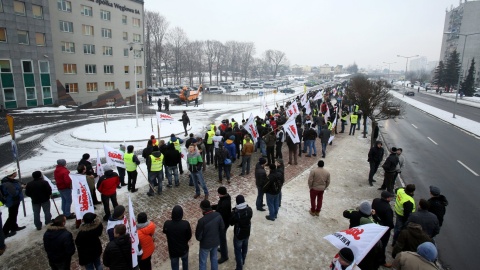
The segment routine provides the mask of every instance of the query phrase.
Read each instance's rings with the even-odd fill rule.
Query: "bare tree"
[[[165,17],[161,15],[157,12],[147,11],[145,14],[145,24],[146,62],[147,69],[146,72],[147,74],[151,75],[154,69],[156,70],[156,74],[157,80],[161,83],[163,82],[162,65],[164,48],[165,44],[165,38],[169,24]]]
[[[170,43],[166,43],[163,47],[162,59],[165,72],[165,84],[168,85],[169,73],[171,74],[170,70],[168,70],[172,68],[170,67],[173,66],[173,56],[174,52],[173,45]],[[170,83],[173,84],[174,84],[173,79],[173,77]]]
[[[253,42],[244,42],[240,47],[240,58],[239,60],[240,64],[241,72],[243,76],[244,80],[246,80],[248,76],[248,72],[249,72],[253,62],[253,56],[255,53],[255,46]]]
[[[265,58],[266,62],[270,64],[273,74],[273,78],[275,78],[278,70],[279,66],[285,64],[286,60],[285,53],[281,51],[277,50],[267,50],[265,53]]]
[[[218,60],[221,46],[222,47],[223,46],[221,42],[213,40],[207,40],[206,43],[205,52],[208,70],[209,76],[209,80],[210,86],[212,83],[212,78],[213,70],[214,66],[218,66]],[[217,77],[217,83],[218,81],[218,75]],[[216,70],[217,70],[218,73],[218,67]]]
[[[172,45],[173,51],[173,55],[174,63],[173,61],[174,77],[174,84],[180,84],[181,75],[182,71],[181,67],[182,61],[182,56],[183,50],[188,41],[186,34],[181,27],[174,27],[168,34],[168,40]]]

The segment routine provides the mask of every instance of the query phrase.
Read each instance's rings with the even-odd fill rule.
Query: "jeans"
[[[281,142],[277,142],[276,145],[276,158],[283,158],[282,151],[282,147],[283,143]]]
[[[223,231],[220,235],[220,250],[221,258],[224,259],[228,259],[228,248],[226,236],[227,231],[228,227],[225,227]]]
[[[72,198],[72,189],[61,189],[63,190],[59,190],[60,196],[61,194],[62,206],[61,204],[62,213],[67,217],[71,215],[70,208],[71,210]]]
[[[175,185],[178,186],[179,184],[179,178],[178,167],[176,166],[165,166],[166,174],[168,181],[168,185],[172,185],[172,173],[174,177]]]
[[[400,215],[396,214],[396,221],[394,227],[394,233],[393,238],[392,245],[395,244],[398,237],[405,224],[404,224],[403,220],[403,216],[398,216]]]
[[[260,146],[260,148],[262,156],[267,156],[266,145],[265,141],[263,139],[259,138]]]
[[[214,163],[214,145],[213,143],[211,144],[206,144],[206,164],[209,165]]]
[[[93,269],[99,270],[103,270],[103,267],[100,258],[101,257],[97,257],[94,261],[89,263],[85,265],[86,270],[95,270]]]
[[[163,182],[164,175],[163,177],[163,170],[159,170],[161,171],[152,172],[148,172],[149,183],[150,183],[149,193],[152,194],[153,194],[154,192],[155,191],[151,188],[155,186],[155,183],[158,183],[158,194],[161,194],[162,190]]]
[[[110,212],[109,200],[111,200],[113,208],[114,208],[119,205],[118,204],[116,196],[116,193],[112,194],[114,195],[107,196],[102,194],[101,197],[101,198],[103,205],[106,219],[108,219],[109,218],[111,213]]]
[[[182,269],[184,270],[188,270],[188,252],[186,252],[182,257],[178,257],[174,258],[170,257],[171,265],[172,270],[179,270],[179,261],[181,258],[182,262]]]
[[[125,183],[125,178],[126,172],[125,168],[117,167],[117,169],[120,181],[120,184],[124,185]]]
[[[244,240],[240,240],[235,236],[234,235],[233,241],[235,258],[236,262],[236,270],[242,270],[244,265],[248,250],[248,242],[249,238],[243,239]]]
[[[199,270],[206,270],[207,268],[207,256],[210,255],[211,269],[212,270],[218,270],[217,247],[212,247],[214,248],[206,249],[200,248],[199,253]]]
[[[256,206],[257,210],[262,209],[263,209],[263,202],[264,192],[262,190],[263,187],[261,187],[257,186],[257,193]]]
[[[351,124],[349,134],[350,135],[354,135],[355,133],[356,124]],[[353,134],[352,133],[353,130]]]
[[[327,143],[321,143],[322,147],[322,157],[325,157],[326,155],[326,153]]]
[[[37,229],[42,227],[42,223],[40,219],[40,211],[42,208],[44,213],[45,219],[45,224],[46,224],[50,223],[52,215],[51,216],[50,209],[50,200],[47,200],[46,202],[39,204],[34,204],[32,203],[33,214],[34,218],[34,223]]]
[[[274,195],[272,194],[266,193],[267,207],[268,205],[269,213],[269,217],[272,219],[276,219],[278,214],[279,206],[279,194]]]
[[[292,145],[294,146],[290,146],[288,147],[289,153],[289,158],[288,163],[291,164],[292,164],[292,156],[293,158],[293,162],[294,162],[293,164],[297,165],[297,154],[296,156],[297,148],[297,144]]]
[[[226,176],[227,181],[230,181],[230,174],[232,165],[226,165],[223,163],[219,163],[218,166],[218,173],[219,181],[222,181],[223,177],[222,179],[223,174],[222,171],[224,171]]]
[[[251,156],[244,155],[243,157],[242,155],[242,174],[249,174],[250,172]]]
[[[346,123],[348,122],[345,121],[341,121],[341,126],[342,130],[341,128],[341,133],[344,133]]]
[[[380,164],[381,163],[369,162],[370,165],[369,178],[368,177],[369,182],[373,182],[373,177],[377,171]]]
[[[307,140],[306,139],[305,144],[308,148],[308,155],[310,155],[311,157],[312,151],[313,148],[313,154],[316,155],[317,153],[315,142],[315,140]]]
[[[323,197],[324,191],[314,190],[315,189],[310,189],[310,196],[311,208],[311,212],[320,212],[322,207]]]
[[[193,182],[194,182],[196,195],[200,195],[200,189],[199,185],[201,185],[205,195],[209,195],[208,190],[202,174],[202,172],[201,170],[197,172],[191,172],[191,174]]]
[[[128,179],[128,190],[134,190],[135,188],[137,177],[138,174],[136,170],[134,171],[127,171]]]

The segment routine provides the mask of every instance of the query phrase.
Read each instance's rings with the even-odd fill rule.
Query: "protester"
[[[406,223],[411,213],[415,212],[415,200],[413,199],[415,188],[415,184],[408,184],[405,188],[401,188],[397,189],[396,194],[395,206],[394,208],[396,216],[392,246],[395,245],[396,240],[401,231]]]
[[[173,176],[175,184],[175,188],[176,187],[180,186],[179,179],[178,165],[181,160],[181,157],[180,152],[178,152],[175,148],[174,144],[168,144],[166,150],[164,154],[164,160],[163,160],[165,167],[166,174],[168,181],[168,185],[166,185],[172,187],[172,176]]]
[[[161,112],[162,106],[162,100],[160,97],[157,102],[158,110],[158,112]]]
[[[383,146],[381,141],[376,141],[375,146],[374,146],[369,150],[368,157],[368,161],[370,165],[370,168],[369,175],[368,179],[370,186],[373,186],[373,182],[377,182],[373,178],[373,177],[377,171],[380,164],[383,159],[384,153],[384,151]]]
[[[266,198],[269,211],[269,215],[266,216],[266,219],[274,222],[278,215],[280,200],[279,195],[281,191],[282,185],[281,177],[280,172],[277,171],[275,164],[270,164],[269,167],[270,172],[267,178],[267,182],[263,186],[263,191],[266,195]]]
[[[329,269],[334,270],[342,270],[346,269],[353,270],[359,270],[361,269],[356,266],[352,266],[354,265],[354,255],[351,249],[347,247],[344,247],[336,254],[331,264]]]
[[[350,128],[349,135],[354,135],[355,133],[356,126],[358,121],[358,117],[357,112],[354,112],[354,113],[350,115],[350,124],[351,122]]]
[[[437,216],[439,223],[440,228],[443,224],[444,218],[444,216],[446,212],[446,206],[448,206],[448,201],[445,196],[440,194],[440,190],[438,187],[434,186],[430,186],[430,192],[431,198],[427,201],[431,204],[428,210]]]
[[[81,173],[80,170],[78,173],[87,175],[86,179],[91,193],[93,204],[96,205],[101,204],[100,200],[99,202],[95,191],[95,179],[97,176],[90,161],[89,162],[90,156],[88,153],[84,153],[86,154],[83,154],[82,158],[77,165],[77,172],[80,165],[84,165],[85,169],[85,172]]]
[[[196,239],[200,242],[199,249],[199,270],[207,270],[207,257],[210,256],[211,269],[218,269],[217,252],[217,248],[220,243],[220,236],[225,229],[224,227],[224,223],[220,214],[212,210],[211,206],[209,201],[205,199],[200,203],[200,207],[202,211],[203,217],[199,219],[196,227],[195,234]]]
[[[149,156],[150,156],[153,151],[153,142],[150,138],[147,142],[147,146],[142,151],[142,156],[146,161]]]
[[[187,130],[187,125],[190,125],[190,120],[186,112],[187,111],[183,111],[182,117],[181,120],[183,124],[185,134],[183,135],[186,136],[188,135]],[[166,103],[165,105],[167,105]]]
[[[229,224],[234,226],[233,235],[233,239],[234,251],[236,262],[236,270],[242,270],[245,263],[246,258],[248,250],[248,244],[251,228],[251,221],[253,214],[252,210],[245,201],[244,195],[238,195],[236,198],[236,204],[235,208],[231,211],[230,217]]]
[[[410,215],[407,222],[413,222],[421,225],[423,231],[427,233],[432,239],[438,234],[440,230],[439,223],[437,216],[429,211],[430,205],[428,201],[424,199],[420,199],[418,211],[415,212]]]
[[[298,143],[294,143],[292,140],[292,139],[288,133],[286,133],[286,141],[288,149],[289,155],[288,164],[292,165],[298,165],[297,160],[297,155],[296,155]],[[293,158],[293,163],[292,160],[292,156]]]
[[[61,196],[62,204],[61,206],[63,215],[68,219],[75,219],[75,214],[71,213],[72,195],[72,182],[69,176],[70,172],[66,167],[66,163],[65,159],[57,159],[57,165],[54,171],[54,178],[58,189]]]
[[[137,171],[137,167],[140,163],[139,159],[137,157],[134,152],[134,147],[133,145],[129,145],[128,147],[127,145],[127,153],[124,154],[124,161],[126,168],[128,179],[128,190],[133,193],[139,190],[135,188],[138,173]]]
[[[44,248],[47,254],[48,259],[51,269],[66,270],[72,269],[70,266],[72,257],[75,252],[75,245],[73,239],[72,233],[68,231],[65,227],[66,221],[66,217],[63,215],[59,215],[61,216],[56,217],[51,224],[47,225],[47,229],[43,237]]]
[[[131,237],[126,231],[126,226],[123,224],[117,224],[113,229],[114,237],[107,245],[104,252],[103,257],[103,264],[111,270],[119,270],[132,269],[132,255],[131,257],[132,248]]]
[[[330,183],[330,173],[324,169],[324,160],[319,160],[317,164],[318,167],[311,170],[308,179],[308,184],[310,192],[310,197],[311,207],[309,213],[313,216],[319,216],[322,207],[323,197],[324,192],[328,187]]]
[[[264,136],[263,137],[264,140],[266,145],[266,150],[267,160],[269,165],[274,163],[275,158],[274,157],[274,151],[276,140],[275,134],[273,130],[270,127],[268,130],[268,133]]]
[[[101,222],[97,219],[97,215],[89,212],[84,214],[83,219],[83,223],[80,227],[80,229],[75,240],[75,244],[78,250],[79,264],[87,269],[92,269],[101,270],[103,269],[100,257],[102,253],[102,244],[100,238],[103,232],[103,226]]]
[[[329,139],[331,134],[331,130],[329,130],[327,125],[324,125],[321,130],[319,134],[320,140],[321,140],[322,150],[322,158],[325,158],[326,156],[326,150]]]
[[[384,170],[384,180],[382,186],[377,190],[385,190],[385,188],[388,192],[393,193],[394,186],[395,184],[395,177],[397,170],[397,166],[399,162],[399,160],[398,156],[396,152],[397,151],[396,147],[392,147],[391,152],[382,166]]]
[[[375,211],[373,211],[370,203],[366,201],[363,201],[359,206],[357,209],[348,209],[343,212],[343,216],[348,219],[350,220],[349,228],[351,228],[370,223],[378,223],[379,221],[378,217],[376,215]]]
[[[108,221],[110,214],[110,210],[109,201],[111,201],[114,208],[118,205],[117,200],[116,188],[119,184],[120,181],[117,172],[116,174],[108,164],[103,166],[104,171],[104,175],[100,177],[96,187],[101,194],[101,200],[103,204],[105,214],[103,218],[104,221]]]
[[[198,198],[200,195],[200,189],[199,184],[203,190],[205,195],[204,200],[208,200],[208,196],[209,192],[202,174],[202,165],[203,161],[195,146],[196,145],[190,145],[188,150],[187,159],[188,168],[192,177],[195,187],[195,192],[194,199]]]
[[[161,196],[163,185],[163,180],[164,176],[163,171],[163,166],[164,156],[159,150],[159,146],[154,146],[152,153],[148,156],[146,161],[148,176],[148,180],[150,184],[149,187],[149,192],[146,194],[149,196],[154,196],[154,191],[153,187],[158,186],[157,190],[157,194]]]
[[[255,170],[255,181],[257,189],[256,209],[259,211],[267,211],[263,208],[264,206],[263,199],[265,192],[264,194],[263,188],[264,186],[267,182],[267,176],[265,168],[264,168],[267,161],[265,158],[261,157],[256,165]]]
[[[175,134],[172,133],[170,136],[170,141],[168,142],[168,146],[169,144],[173,144],[175,149],[180,153],[181,153],[181,145],[183,142],[183,140],[179,138],[176,137]],[[183,174],[183,170],[181,156],[180,154],[178,161],[178,166],[180,174]]]
[[[214,131],[215,126],[214,126],[206,132],[204,140],[206,144],[206,163],[207,165],[214,164],[214,144],[213,139],[215,136],[215,129]]]
[[[120,185],[118,185],[118,189],[120,189],[122,187],[128,185],[125,183],[125,179],[126,171],[124,167],[116,166],[118,173],[120,181]],[[119,150],[123,153],[122,156],[125,152],[125,146],[122,144],[120,144],[120,146]]]
[[[218,160],[217,155],[219,148],[220,144],[223,144],[223,136],[221,136],[221,131],[219,130],[218,129],[215,133],[215,135],[212,140],[213,140],[214,146],[214,161],[215,169],[217,169],[218,164]]]
[[[42,229],[42,223],[40,219],[40,210],[42,209],[44,214],[45,220],[45,224],[50,224],[52,216],[50,212],[50,198],[52,194],[52,190],[48,182],[43,179],[43,174],[39,171],[34,171],[32,175],[33,180],[26,185],[25,191],[25,195],[31,198],[32,207],[34,219],[34,224],[38,231]]]
[[[113,213],[108,220],[107,224],[107,228],[106,230],[110,241],[114,240],[114,227],[119,224],[125,224],[126,221],[124,220],[125,212],[125,207],[122,205],[117,205],[114,209]]]
[[[282,149],[283,143],[285,140],[285,133],[282,126],[281,128],[278,128],[278,131],[276,135],[276,141],[275,145],[276,151],[275,158],[283,158]]]
[[[185,220],[182,220],[183,216],[183,209],[180,205],[175,205],[172,210],[171,216],[172,220],[165,221],[163,228],[163,233],[165,233],[167,238],[168,248],[171,265],[172,270],[179,270],[179,260],[182,259],[182,269],[188,269],[188,263],[189,245],[188,243],[192,236],[191,226],[189,222]]]
[[[425,242],[417,247],[416,252],[412,252],[408,251],[399,253],[396,257],[393,263],[393,268],[399,270],[414,270],[418,269],[427,270],[437,270],[441,268],[436,264],[438,253],[437,249],[435,245],[429,242]]]
[[[375,198],[372,203],[372,208],[380,220],[379,224],[388,227],[388,229],[382,237],[381,239],[382,245],[382,249],[383,251],[381,259],[381,263],[385,267],[390,268],[391,264],[386,262],[386,258],[385,251],[386,253],[386,248],[388,244],[391,232],[394,227],[393,217],[394,219],[393,211],[390,205],[390,203],[395,196],[395,195],[386,191],[382,191],[381,198]]]
[[[251,157],[254,151],[254,146],[249,137],[246,137],[244,141],[245,141],[242,148],[241,152],[242,160],[242,171],[240,175],[241,176],[248,175],[250,172]]]
[[[148,221],[147,213],[142,212],[137,215],[137,228],[139,243],[142,249],[142,254],[139,259],[138,263],[140,270],[152,270],[151,257],[155,249],[154,239],[153,236],[155,232],[156,226],[152,221]]]
[[[231,171],[232,163],[230,152],[225,148],[223,143],[219,143],[219,148],[217,152],[218,164],[218,181],[221,185],[223,180],[223,175],[225,175],[228,184],[230,184]]]
[[[18,226],[17,221],[18,212],[21,201],[23,201],[23,190],[24,184],[14,178],[17,176],[17,171],[15,168],[11,168],[4,171],[5,176],[1,182],[1,192],[3,195],[5,201],[4,203],[8,210],[9,215],[6,221],[3,225],[3,232],[6,238],[15,235],[17,231],[23,230],[27,226]]]
[[[212,205],[212,209],[221,215],[224,223],[224,229],[220,235],[220,249],[221,257],[218,261],[218,264],[221,264],[229,259],[228,256],[228,249],[226,235],[229,225],[230,216],[231,212],[231,198],[227,191],[226,187],[221,186],[217,190],[219,198],[218,205]]]
[[[409,222],[406,227],[406,228],[401,231],[393,247],[392,253],[392,257],[395,258],[397,254],[403,251],[415,251],[419,245],[425,242],[432,242],[432,240],[422,229],[421,225],[413,222]]]

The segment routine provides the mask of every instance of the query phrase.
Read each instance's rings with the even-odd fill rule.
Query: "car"
[[[389,101],[386,105],[386,113],[391,116],[395,116],[393,117],[400,115],[400,105],[391,101]]]
[[[289,93],[291,94],[296,93],[294,92],[296,91],[291,88],[284,88],[286,89],[282,89],[281,88],[280,93]]]
[[[227,93],[228,92],[236,92],[239,90],[232,85],[228,85],[224,87]]]
[[[252,91],[248,91],[250,92],[246,92],[245,95],[254,95],[258,94],[258,92]]]
[[[405,94],[407,96],[415,96],[415,92],[413,91],[407,91],[409,90],[405,91],[404,95]]]
[[[210,94],[221,94],[226,93],[226,91],[223,87],[215,86],[211,86],[206,89],[206,92]]]
[[[480,91],[475,91],[473,95],[473,96],[478,97],[480,97]]]
[[[162,94],[162,92],[158,89],[152,88],[148,88],[147,91],[148,94],[154,96],[161,96]]]

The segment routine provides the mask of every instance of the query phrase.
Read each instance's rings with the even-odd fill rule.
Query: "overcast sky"
[[[405,69],[405,59],[396,57],[399,55],[409,56],[416,55],[426,56],[429,61],[438,61],[440,50],[446,9],[458,6],[460,0],[241,0],[167,0],[163,1],[153,0],[145,0],[145,8],[150,11],[156,11],[165,16],[170,23],[171,28],[178,26],[184,30],[190,40],[218,40],[222,42],[230,40],[255,42],[256,48],[256,56],[260,56],[267,49],[283,50],[291,64],[308,65],[314,66],[326,64],[347,66],[355,61],[360,67],[389,68],[382,62],[398,62],[390,67],[394,69]]]

